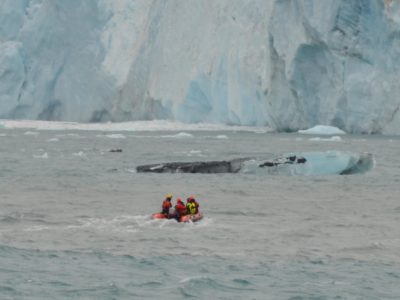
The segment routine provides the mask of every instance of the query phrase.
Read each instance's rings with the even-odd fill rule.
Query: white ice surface
[[[320,124],[334,126],[350,133],[373,133],[400,134],[400,86],[397,81],[400,76],[400,5],[395,1],[377,1],[301,0],[296,1],[266,0],[167,0],[94,0],[78,1],[56,0],[2,0],[0,6],[0,119],[33,119],[84,122],[122,122],[140,120],[167,120],[188,123],[212,123],[254,126],[266,126],[281,131],[295,131]]]
[[[266,133],[271,131],[271,129],[266,127],[235,126],[231,126],[219,124],[205,124],[201,123],[197,124],[188,124],[180,122],[164,121],[142,121],[113,123],[110,122],[106,123],[87,123],[65,122],[43,121],[19,120],[0,120],[0,126],[10,129],[22,128],[26,129],[47,130],[77,130],[100,131],[184,131],[238,131],[261,132]]]
[[[336,127],[330,126],[319,125],[315,126],[306,130],[299,130],[298,132],[302,134],[324,135],[335,135],[346,134],[344,131]]]

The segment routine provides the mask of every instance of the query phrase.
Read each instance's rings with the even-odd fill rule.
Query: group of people
[[[171,212],[172,206],[172,194],[167,194],[165,199],[162,204],[162,213],[164,214],[169,218],[175,218],[178,220],[183,216],[187,215],[188,214],[194,215],[198,213],[199,211],[199,205],[194,196],[191,196],[186,199],[186,206],[180,197],[179,199],[179,196],[176,200],[176,204],[174,208],[176,210],[172,211]]]

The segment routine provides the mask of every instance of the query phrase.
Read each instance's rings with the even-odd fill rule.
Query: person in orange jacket
[[[177,198],[177,203],[175,207],[176,217],[178,221],[179,221],[181,217],[187,214],[187,210],[186,207],[181,198]]]
[[[172,208],[171,199],[172,201],[172,196],[171,194],[167,194],[165,199],[162,204],[162,214],[165,214],[168,218],[170,211],[171,206]]]

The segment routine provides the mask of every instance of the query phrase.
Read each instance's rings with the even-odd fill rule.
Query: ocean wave
[[[202,150],[191,150],[187,151],[177,151],[173,153],[176,154],[180,156],[197,157],[206,157],[209,155],[204,154]]]
[[[34,226],[23,229],[23,231],[28,232],[35,232],[39,231],[48,230],[52,228],[48,226],[39,225],[35,225],[37,226]]]
[[[52,224],[52,222],[48,221],[46,216],[47,215],[30,212],[12,212],[4,215],[0,215],[0,222],[9,223],[13,223],[25,221],[23,222],[32,222],[44,224]]]
[[[152,219],[150,215],[123,215],[110,218],[100,218],[86,217],[77,219],[77,224],[70,224],[65,227],[66,230],[78,230],[80,229],[85,230],[90,229],[103,232],[134,233],[141,232],[147,229],[168,229],[173,228],[186,230],[208,226],[213,222],[210,218],[205,218],[199,222],[178,223],[173,219]]]
[[[100,231],[116,232],[125,233],[133,233],[138,232],[138,227],[135,221],[134,223],[135,216],[118,216],[110,219],[104,218],[96,218],[92,217],[88,218],[82,218],[78,220],[78,224],[70,225],[66,226],[66,229],[70,230],[73,229],[84,229],[91,228]]]
[[[14,216],[11,216],[7,215],[5,216],[1,216],[0,218],[0,222],[5,223],[15,223],[20,221],[20,218],[18,218]]]
[[[270,216],[270,214],[261,212],[253,211],[247,211],[233,210],[229,210],[221,211],[215,210],[217,211],[213,212],[219,215],[234,216],[246,216],[259,217],[263,217]]]
[[[266,260],[261,257],[258,262],[248,257],[244,260],[231,257],[219,257],[214,254],[207,252],[202,255],[181,254],[175,255],[168,253],[161,255],[147,254],[143,257],[126,254],[116,254],[102,250],[86,249],[79,251],[26,249],[0,245],[0,265],[1,293],[4,298],[24,298],[35,299],[54,298],[109,299],[153,298],[174,299],[182,297],[196,297],[204,299],[299,299],[350,298],[355,295],[363,299],[394,299],[399,293],[398,279],[400,276],[398,263],[385,264],[377,262],[350,259],[316,258],[291,259],[285,258],[278,260]],[[18,284],[18,291],[7,282]]]
[[[246,291],[251,291],[256,289],[249,287],[251,283],[247,281],[249,283],[244,285],[242,280],[239,281],[236,279],[227,282],[208,276],[195,276],[191,277],[183,278],[180,282],[185,290],[198,291],[204,289],[213,289],[226,292],[231,291],[240,290],[241,292]]]
[[[0,285],[0,294],[2,295],[12,293],[12,294],[16,294],[17,292],[18,291],[14,288],[13,287],[1,284]]]

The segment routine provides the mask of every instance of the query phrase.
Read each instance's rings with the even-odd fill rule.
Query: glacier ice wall
[[[266,125],[279,130],[299,130],[319,124],[336,126],[348,132],[400,134],[400,83],[400,1],[388,0],[219,0],[84,0],[0,0],[0,118],[56,120],[89,122],[166,119],[188,122],[203,122],[248,125]]]

